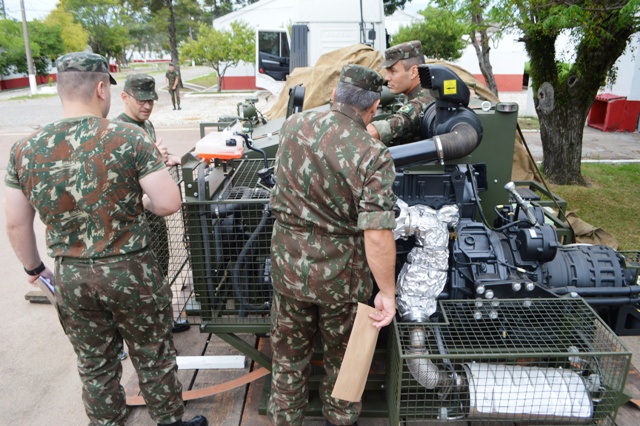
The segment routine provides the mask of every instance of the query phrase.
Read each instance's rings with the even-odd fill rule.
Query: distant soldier
[[[171,96],[173,106],[173,110],[176,110],[176,103],[177,105],[177,109],[181,111],[180,102],[180,97],[179,93],[180,83],[180,75],[178,71],[174,69],[174,64],[170,62],[169,68],[165,75],[169,93]]]
[[[380,140],[387,145],[397,145],[416,141],[422,139],[420,125],[425,109],[434,99],[427,90],[421,87],[417,66],[425,63],[420,41],[411,41],[391,47],[385,51],[385,60],[380,67],[386,69],[385,79],[392,94],[406,94],[409,102],[396,113],[382,120],[375,121],[367,126],[367,131],[374,137]]]
[[[172,320],[172,293],[169,285],[163,282],[157,263],[148,248],[150,237],[142,212],[144,208],[164,217],[178,210],[181,202],[179,192],[148,135],[134,125],[107,121],[111,100],[111,85],[117,83],[109,73],[107,60],[98,54],[84,53],[68,53],[57,60],[58,92],[62,102],[64,118],[48,125],[12,146],[5,181],[6,187],[7,234],[31,284],[41,277],[53,279],[54,273],[41,262],[33,226],[36,211],[45,225],[49,255],[55,258],[55,294],[60,322],[76,353],[85,409],[92,425],[124,425],[128,414],[124,390],[120,384],[122,365],[119,358],[126,340],[151,418],[160,425],[189,426],[207,426],[207,421],[202,415],[183,423],[184,405],[181,394],[182,388],[177,376],[176,353],[171,334]]]
[[[359,302],[367,303],[372,293],[371,272],[381,290],[373,300],[378,313],[371,315],[372,325],[380,328],[390,324],[395,314],[395,242],[391,231],[395,228],[393,181],[396,176],[393,161],[386,147],[366,133],[366,126],[377,111],[383,79],[376,71],[357,65],[346,65],[341,72],[339,83],[332,95],[334,102],[331,110],[323,112],[303,112],[291,116],[282,127],[275,171],[276,184],[270,201],[275,220],[271,245],[272,275],[274,289],[272,313],[271,346],[273,350],[272,391],[268,408],[269,421],[277,425],[302,425],[308,398],[309,362],[314,351],[316,335],[321,335],[324,346],[324,367],[326,374],[320,385],[320,395],[327,424],[350,425],[357,421],[362,404],[335,399],[331,395],[346,348]]]

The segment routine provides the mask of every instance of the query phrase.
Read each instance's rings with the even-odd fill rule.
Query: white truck
[[[253,4],[214,20],[213,27],[220,29],[226,28],[234,21],[244,21],[257,30],[256,45],[255,80],[256,86],[276,92],[278,86],[283,87],[286,76],[297,66],[315,66],[316,60],[323,54],[353,44],[368,44],[382,52],[386,47],[383,0],[261,0]],[[253,71],[255,67],[245,67],[245,72],[241,66],[237,70],[226,73],[231,77],[239,77]]]

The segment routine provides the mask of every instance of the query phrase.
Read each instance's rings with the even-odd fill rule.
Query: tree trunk
[[[482,14],[476,13],[478,14],[472,14],[472,22],[479,28],[470,34],[471,42],[476,52],[480,69],[487,85],[491,92],[498,96],[498,90],[494,75],[492,70],[492,66],[490,60],[490,48],[488,35],[483,23],[484,22]],[[478,42],[476,35],[480,35],[480,42]]]
[[[537,92],[536,108],[540,124],[540,135],[543,142],[543,171],[550,182],[563,185],[575,184],[580,185],[587,184],[581,174],[581,161],[582,141],[586,116],[584,110],[588,111],[588,106],[581,105],[578,99],[574,99],[574,102],[559,108],[555,101],[556,94],[552,85],[548,83],[544,83]]]
[[[167,6],[169,10],[169,17],[168,32],[170,48],[171,56],[171,60],[174,64],[177,70],[180,71],[180,66],[179,55],[177,47],[177,39],[175,19],[173,4],[173,0],[167,0]]]

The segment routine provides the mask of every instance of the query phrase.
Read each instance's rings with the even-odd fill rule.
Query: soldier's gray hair
[[[360,112],[367,110],[374,104],[376,100],[380,99],[380,92],[376,92],[360,88],[349,83],[339,82],[337,86],[335,98],[336,102],[347,104],[355,108]]]
[[[84,71],[82,72],[68,72],[58,73],[57,84],[58,93],[61,98],[88,102],[93,98],[95,87],[102,80],[105,84],[109,83],[109,74],[101,72],[90,72]]]
[[[420,65],[425,63],[424,55],[419,55],[421,56],[417,56],[401,60],[398,62],[401,62],[405,70],[406,71],[410,69],[413,65]]]

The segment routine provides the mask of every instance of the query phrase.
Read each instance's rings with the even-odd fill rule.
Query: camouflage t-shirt
[[[176,79],[180,79],[180,76],[179,72],[175,69],[172,71],[166,71],[165,77],[167,78],[168,82],[168,89],[171,90],[173,89]],[[180,83],[178,80],[178,86],[177,84],[176,88],[180,88]]]
[[[417,141],[423,139],[421,133],[420,126],[423,115],[426,108],[434,99],[427,90],[418,85],[408,95],[408,102],[396,113],[382,120],[375,121],[371,124],[376,128],[380,136],[380,140],[388,146],[400,145]]]
[[[365,301],[370,295],[372,283],[364,249],[364,230],[395,229],[394,203],[395,199],[392,187],[395,176],[393,161],[386,147],[366,132],[364,122],[353,108],[337,103],[327,112],[306,112],[293,115],[283,124],[276,161],[275,178],[276,184],[271,199],[271,207],[276,219],[271,246],[273,284],[280,293],[302,300],[329,303]]]
[[[129,253],[141,250],[149,245],[149,230],[143,215],[142,196],[143,192],[138,180],[150,173],[165,167],[154,145],[140,128],[129,124],[111,122],[107,119],[91,116],[65,119],[52,123],[30,136],[17,142],[12,147],[5,180],[7,186],[19,189],[23,192],[37,211],[46,228],[48,252],[51,257],[62,256],[85,258],[98,258]]]
[[[152,123],[148,120],[141,122],[136,120],[129,116],[125,113],[121,113],[118,117],[115,118],[115,121],[130,123],[138,126],[145,130],[150,137],[153,142],[157,141],[156,140],[156,136],[155,129]]]

